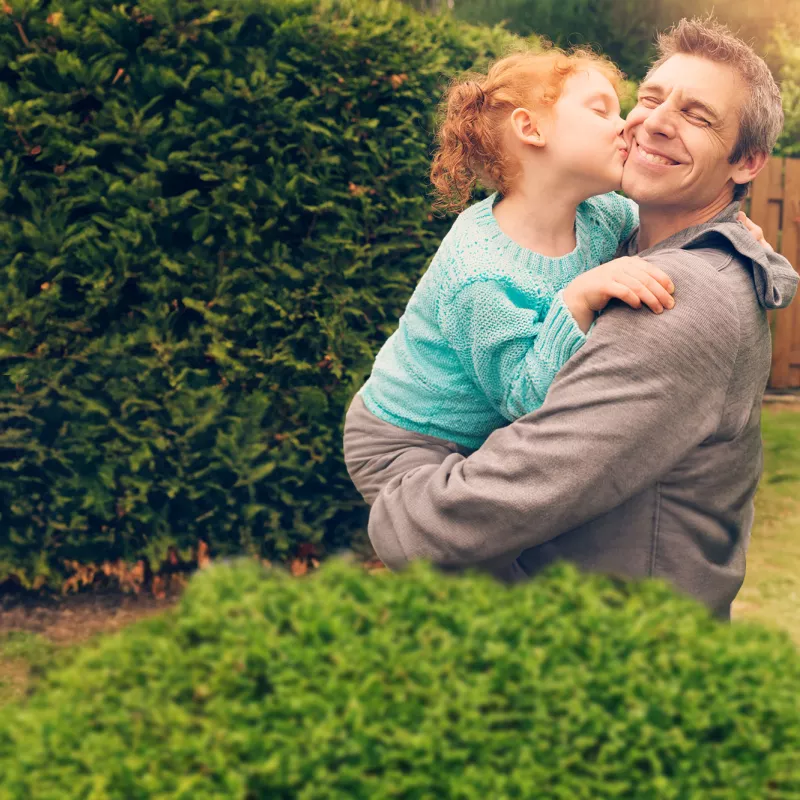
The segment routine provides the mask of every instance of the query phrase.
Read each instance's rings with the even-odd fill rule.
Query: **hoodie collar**
[[[646,250],[638,251],[638,227],[623,248],[624,254],[644,256],[666,249],[692,249],[704,247],[720,247],[719,236],[723,237],[740,255],[749,260],[758,297],[762,306],[769,309],[782,308],[788,305],[794,297],[798,283],[798,275],[790,263],[781,255],[765,250],[753,237],[744,225],[736,219],[741,205],[735,200],[707,222],[681,230]]]

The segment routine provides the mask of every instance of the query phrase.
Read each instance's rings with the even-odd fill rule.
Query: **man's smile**
[[[679,165],[679,162],[651,148],[645,147],[640,144],[634,136],[632,142],[632,151],[637,160],[650,166],[654,166],[667,167]]]

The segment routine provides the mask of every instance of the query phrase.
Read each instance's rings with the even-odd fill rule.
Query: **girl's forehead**
[[[619,103],[619,98],[611,82],[603,75],[595,70],[589,69],[582,69],[569,76],[565,82],[559,101],[564,101],[583,105],[593,99],[598,98],[616,107]]]
[[[598,71],[590,68],[586,68],[577,71],[568,77],[564,86],[564,92],[586,95],[591,94],[607,94],[616,97],[616,92],[612,84],[607,77]]]

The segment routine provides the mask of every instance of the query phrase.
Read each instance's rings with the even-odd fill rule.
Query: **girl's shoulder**
[[[578,206],[577,213],[595,225],[611,232],[616,236],[626,230],[628,235],[638,223],[638,205],[630,199],[616,192],[611,192],[589,198]]]
[[[577,213],[583,223],[581,227],[586,233],[593,256],[591,261],[601,263],[612,259],[620,246],[628,238],[639,223],[638,207],[635,202],[615,192],[590,197],[578,206]]]
[[[501,266],[503,259],[502,255],[505,244],[504,237],[500,236],[492,211],[496,196],[494,194],[468,207],[460,213],[444,238],[437,253],[437,262],[439,269],[449,271],[451,279],[459,281],[467,280],[484,274],[488,270]]]
[[[470,241],[478,240],[493,228],[494,219],[492,211],[498,193],[493,193],[482,200],[472,204],[459,213],[450,230],[448,237]]]

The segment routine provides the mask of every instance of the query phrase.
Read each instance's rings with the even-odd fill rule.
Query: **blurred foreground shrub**
[[[800,657],[786,636],[742,624],[722,625],[692,601],[675,595],[659,581],[625,584],[560,565],[528,584],[508,588],[482,575],[445,576],[418,562],[400,575],[374,574],[336,558],[304,580],[250,563],[214,566],[193,578],[177,609],[88,646],[67,666],[54,669],[24,706],[7,706],[0,720],[0,799],[13,800],[44,798],[349,798],[571,798],[791,798],[800,791]]]

